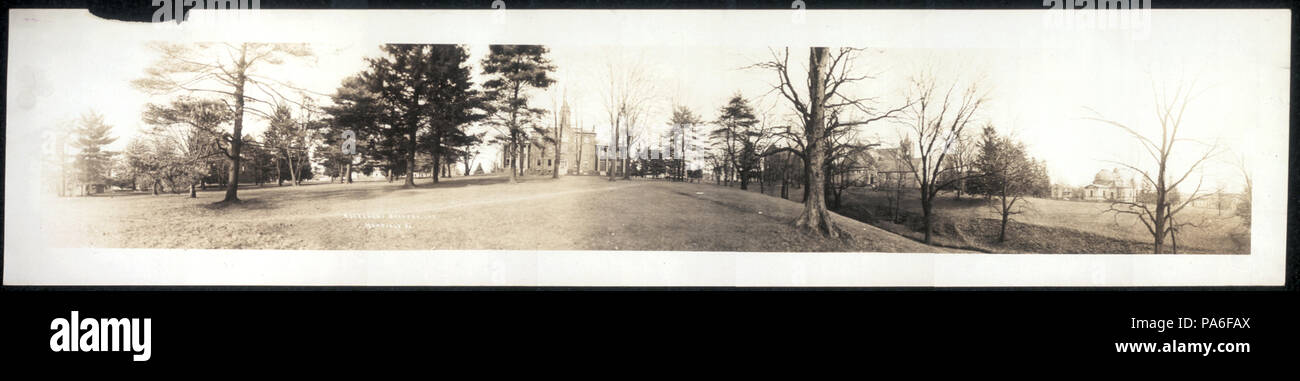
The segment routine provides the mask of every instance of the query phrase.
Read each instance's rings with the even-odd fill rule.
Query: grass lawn
[[[608,181],[600,177],[572,176],[554,180],[547,177],[525,177],[520,184],[509,184],[503,176],[475,176],[447,179],[434,186],[429,179],[420,179],[416,189],[402,189],[401,183],[375,182],[249,187],[240,190],[241,203],[224,206],[213,204],[223,196],[222,190],[202,191],[195,200],[185,195],[116,194],[104,196],[51,199],[40,221],[45,238],[53,247],[418,250],[644,250],[812,252],[943,252],[951,250],[928,246],[855,220],[837,216],[844,228],[852,233],[852,239],[830,239],[800,232],[791,223],[802,209],[799,203],[712,185],[674,183],[661,180]]]
[[[998,213],[981,197],[963,196],[962,200],[955,200],[951,192],[943,192],[936,200],[935,243],[943,246],[1001,253],[1152,253],[1151,235],[1135,216],[1107,213],[1109,203],[1028,198],[1023,214],[1011,216],[1005,244],[996,242],[999,228]],[[1249,231],[1231,211],[1197,208],[1189,206],[1178,215],[1182,221],[1196,221],[1198,226],[1186,228],[1178,237],[1179,253],[1213,253],[1246,254],[1250,252]],[[919,195],[916,190],[905,191],[900,224],[890,221],[888,194],[864,189],[845,190],[839,213],[916,240],[922,239]],[[802,194],[800,189],[790,189],[790,199],[799,200]],[[770,195],[779,196],[779,185],[764,190]],[[757,192],[757,184],[751,184],[751,192]]]

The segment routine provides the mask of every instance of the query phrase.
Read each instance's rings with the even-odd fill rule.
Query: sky
[[[141,129],[140,113],[148,102],[165,102],[169,97],[147,95],[130,86],[156,58],[147,41],[277,41],[310,43],[315,56],[264,72],[317,94],[332,94],[343,78],[365,69],[364,57],[376,56],[383,41],[467,44],[476,84],[484,81],[476,64],[486,55],[488,43],[537,43],[549,46],[557,81],[549,90],[531,92],[532,106],[547,108],[566,99],[584,129],[595,129],[599,141],[609,139],[608,117],[601,99],[609,68],[642,67],[653,84],[648,111],[642,119],[650,130],[663,131],[676,104],[686,106],[706,120],[716,119],[719,109],[734,94],[741,94],[777,124],[789,117],[789,104],[770,91],[774,73],[745,67],[770,58],[773,46],[791,46],[791,64],[806,71],[808,44],[866,47],[853,69],[874,77],[849,90],[852,95],[876,98],[881,109],[902,106],[908,79],[924,72],[936,73],[943,83],[967,84],[976,80],[989,99],[970,129],[987,124],[1026,143],[1031,156],[1046,161],[1053,183],[1086,186],[1099,170],[1116,167],[1115,161],[1147,166],[1137,142],[1120,129],[1083,118],[1095,115],[1125,123],[1151,137],[1158,133],[1152,94],[1190,84],[1198,96],[1188,105],[1180,136],[1218,145],[1223,153],[1204,166],[1205,186],[1240,189],[1240,176],[1231,162],[1244,155],[1247,162],[1278,159],[1277,137],[1286,137],[1289,66],[1289,14],[1284,11],[1155,11],[1143,27],[1091,27],[1060,24],[1035,11],[944,12],[936,11],[809,12],[803,23],[794,24],[787,12],[743,13],[648,11],[540,11],[509,14],[504,21],[484,12],[274,11],[257,18],[183,26],[106,21],[79,10],[23,10],[10,13],[7,133],[11,155],[15,144],[39,141],[44,130],[91,110],[103,114],[118,139],[109,149],[121,149]],[[880,122],[861,129],[861,135],[888,146],[897,143],[903,124]],[[1174,168],[1181,168],[1204,147],[1190,141],[1175,151]],[[257,137],[266,122],[249,118],[247,132]],[[488,168],[497,154],[489,147],[480,158]]]

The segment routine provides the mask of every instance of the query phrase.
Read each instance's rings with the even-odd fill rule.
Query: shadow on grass
[[[126,197],[149,196],[154,195],[150,192],[144,191],[114,191],[110,193],[109,192],[89,195],[89,197],[98,198],[113,198]],[[158,196],[173,195],[172,193],[159,193]],[[184,195],[188,196],[188,192]],[[178,195],[180,194],[173,194]]]
[[[426,182],[416,182],[415,188],[401,188],[404,189],[428,189],[451,188],[458,188],[479,185],[488,185],[508,183],[509,177],[472,177],[468,178],[462,177],[460,178],[449,178],[443,179],[436,183],[426,179]],[[518,182],[529,182],[539,180],[539,179],[524,178],[520,177]],[[403,183],[396,184],[401,187]]]
[[[278,208],[274,204],[258,198],[252,198],[250,199],[240,199],[233,201],[220,201],[212,203],[205,203],[200,206],[209,210],[269,210]]]

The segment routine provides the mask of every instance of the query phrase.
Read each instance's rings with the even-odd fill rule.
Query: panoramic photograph
[[[1056,253],[1250,253],[1251,185],[1246,136],[1219,123],[1224,120],[1249,121],[1256,113],[1249,94],[1259,84],[1236,80],[1275,64],[1216,50],[1213,66],[1164,68],[1190,55],[1180,47],[1155,47],[1140,58],[1121,51],[1080,60],[1051,49],[888,49],[861,47],[763,48],[404,44],[365,46],[282,43],[122,41],[115,47],[133,54],[88,83],[51,75],[42,91],[82,91],[86,85],[113,95],[57,106],[59,112],[41,113],[42,237],[58,247],[241,249],[412,249]],[[1074,79],[1055,76],[1072,65],[1095,69]]]
[[[1293,12],[1286,3],[1184,4],[1144,1],[949,2],[695,1],[425,1],[93,0],[7,11],[3,248],[0,252],[1,337],[14,348],[10,363],[47,369],[198,369],[261,362],[271,366],[366,363],[462,365],[509,347],[532,363],[573,364],[573,350],[557,363],[541,359],[558,340],[627,362],[639,348],[684,347],[687,359],[726,352],[786,365],[807,359],[936,356],[1042,358],[1053,363],[1174,362],[1266,365],[1295,349],[1294,195]]]
[[[223,252],[346,253],[356,265],[377,266],[352,254],[391,252],[527,254],[529,264],[554,251],[614,256],[620,253],[848,253],[1104,255],[1241,255],[1257,252],[1259,232],[1258,202],[1282,203],[1273,169],[1285,150],[1288,56],[1281,12],[1240,12],[1216,16],[1222,26],[1196,29],[1204,17],[1194,13],[1162,13],[1146,31],[1063,29],[1032,12],[982,15],[1009,30],[1046,30],[1054,33],[956,37],[961,15],[929,11],[863,14],[822,23],[851,31],[833,33],[842,44],[807,44],[813,35],[761,35],[737,40],[704,33],[701,41],[625,33],[579,38],[564,31],[489,37],[394,30],[358,36],[294,26],[344,22],[393,25],[439,17],[447,24],[474,20],[438,14],[346,19],[308,12],[282,13],[230,35],[227,29],[106,21],[78,11],[34,11],[11,28],[16,37],[10,52],[8,183],[6,245],[25,245],[45,254],[9,257],[9,269],[57,263],[87,267],[109,264],[57,258],[84,250],[137,250],[189,260]],[[849,21],[865,18],[882,31],[915,20],[954,26],[915,36],[899,32],[864,40]],[[616,17],[591,17],[577,28],[620,31],[657,18],[630,13]],[[791,22],[785,13],[757,13],[751,18],[728,18],[736,28],[758,28],[765,22]],[[293,263],[333,257],[321,253],[302,260],[281,256],[255,258]],[[864,260],[906,261],[921,272],[924,261],[870,256]],[[576,272],[593,262],[587,259],[555,268]],[[681,35],[692,35],[699,24],[683,17]],[[536,275],[538,270],[494,264]]]

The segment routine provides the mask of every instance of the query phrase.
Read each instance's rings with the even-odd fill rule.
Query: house
[[[846,174],[850,181],[875,189],[919,188],[919,184],[913,172],[912,167],[921,167],[920,158],[911,158],[912,166],[899,158],[898,148],[883,148],[866,150],[854,156],[848,163]]]
[[[1065,185],[1057,184],[1053,184],[1050,188],[1050,194],[1052,199],[1070,200],[1075,199],[1074,190],[1073,188]]]

